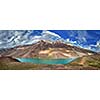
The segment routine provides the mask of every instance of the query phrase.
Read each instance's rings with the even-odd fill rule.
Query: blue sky
[[[48,31],[55,32],[57,34],[59,34],[62,38],[66,39],[68,36],[67,32],[70,31],[78,31],[76,30],[50,30]],[[86,30],[85,31],[87,31],[87,33],[94,37],[94,39],[98,37],[100,38],[100,30]],[[79,31],[84,31],[84,30],[81,30]],[[83,34],[84,34],[84,33],[83,32]],[[75,35],[76,35],[76,34],[75,33]]]
[[[55,33],[59,35],[63,38],[65,39],[69,37],[69,35],[67,34],[69,31],[73,31],[74,37],[76,35],[77,37],[77,32],[75,31],[81,31],[81,32],[85,31],[90,35],[92,35],[90,36],[94,38],[95,41],[95,37],[96,38],[100,39],[100,30],[48,30]],[[37,33],[39,32],[40,33],[43,31],[41,30],[37,30],[36,29]],[[85,33],[80,33],[83,34]]]
[[[48,31],[56,33],[54,34],[59,34],[57,35],[61,36],[61,38],[65,39],[63,40],[68,40],[69,42],[74,43],[74,45],[89,49],[93,50],[94,51],[100,51],[100,30],[48,30]],[[36,34],[38,35],[43,31],[41,30],[37,30],[32,34],[35,35],[33,34],[37,35]]]
[[[48,30],[55,33],[59,35],[64,39],[67,39],[68,38],[73,41],[77,41],[78,39],[83,37],[84,38],[87,40],[87,44],[92,44],[90,43],[95,44],[96,44],[97,41],[100,40],[100,30]],[[37,36],[39,32],[40,33],[43,31],[41,30],[36,30],[37,32]]]
[[[77,30],[79,31],[75,30],[51,30],[51,31],[56,33],[60,35],[61,37],[65,39],[68,38],[73,41],[79,41],[77,40],[81,41],[83,39],[87,41],[82,41],[83,43],[81,44],[95,44],[95,46],[98,40],[99,42],[100,38],[100,30]],[[77,39],[77,37],[78,37],[78,38]],[[82,37],[83,37],[83,38],[82,39]]]
[[[48,30],[50,31],[60,35],[62,38],[66,39],[67,37],[66,31],[67,32],[68,31],[64,30]]]

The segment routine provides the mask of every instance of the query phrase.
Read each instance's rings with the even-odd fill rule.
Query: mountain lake
[[[77,58],[73,58],[61,59],[48,59],[34,58],[16,58],[18,61],[23,62],[31,63],[36,64],[67,64],[75,60]]]

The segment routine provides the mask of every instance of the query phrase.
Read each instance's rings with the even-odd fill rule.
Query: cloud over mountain
[[[52,32],[48,31],[44,31],[38,34],[37,33],[36,31],[28,30],[29,31],[25,30],[24,31],[18,30],[7,30],[9,31],[5,30],[6,31],[3,30],[1,31],[0,32],[0,48],[9,48],[21,45],[25,45],[35,43],[41,40],[48,40],[53,41],[61,39],[62,38],[58,35]]]
[[[0,48],[10,48],[21,45],[25,45],[35,43],[41,40],[46,40],[53,41],[60,40],[64,42],[68,42],[73,44],[73,45],[88,49],[95,51],[100,52],[100,31],[95,31],[79,30],[54,30],[50,31],[49,29],[49,31],[43,30],[45,31],[41,30],[0,30]]]

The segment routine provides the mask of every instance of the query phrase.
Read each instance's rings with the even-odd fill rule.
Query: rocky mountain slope
[[[16,58],[32,58],[36,57],[45,58],[57,58],[55,59],[59,58],[63,58],[76,57],[81,57],[87,55],[92,55],[97,53],[95,52],[81,48],[74,46],[73,46],[70,44],[66,44],[60,41],[53,42],[41,40],[41,41],[38,42],[34,44],[30,45],[22,46],[18,46],[14,48],[8,49],[4,49],[0,51],[0,55],[3,56],[10,56]]]
[[[75,68],[76,65],[78,67],[75,69],[100,69],[100,54],[92,54],[94,55],[84,56],[79,58],[72,62],[67,65],[68,66],[73,66],[72,69]]]
[[[70,44],[66,44],[60,41],[52,42],[44,40],[42,40],[38,42],[30,45],[20,46],[19,46],[12,48],[8,49],[4,49],[0,50],[0,69],[31,69],[54,69],[52,70],[59,69],[57,70],[62,69],[70,70],[75,69],[100,69],[100,53],[98,53],[88,50],[74,46]],[[58,65],[53,65],[39,64],[23,63],[22,63],[15,59],[18,58],[34,58],[34,57],[50,59],[50,58],[54,59],[69,58],[76,57],[78,58],[74,61],[68,64],[62,65],[64,64]]]

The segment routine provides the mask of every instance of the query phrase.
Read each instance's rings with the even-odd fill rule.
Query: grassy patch
[[[100,68],[100,61],[96,60],[94,61],[88,61],[88,64],[89,66],[98,67]]]

